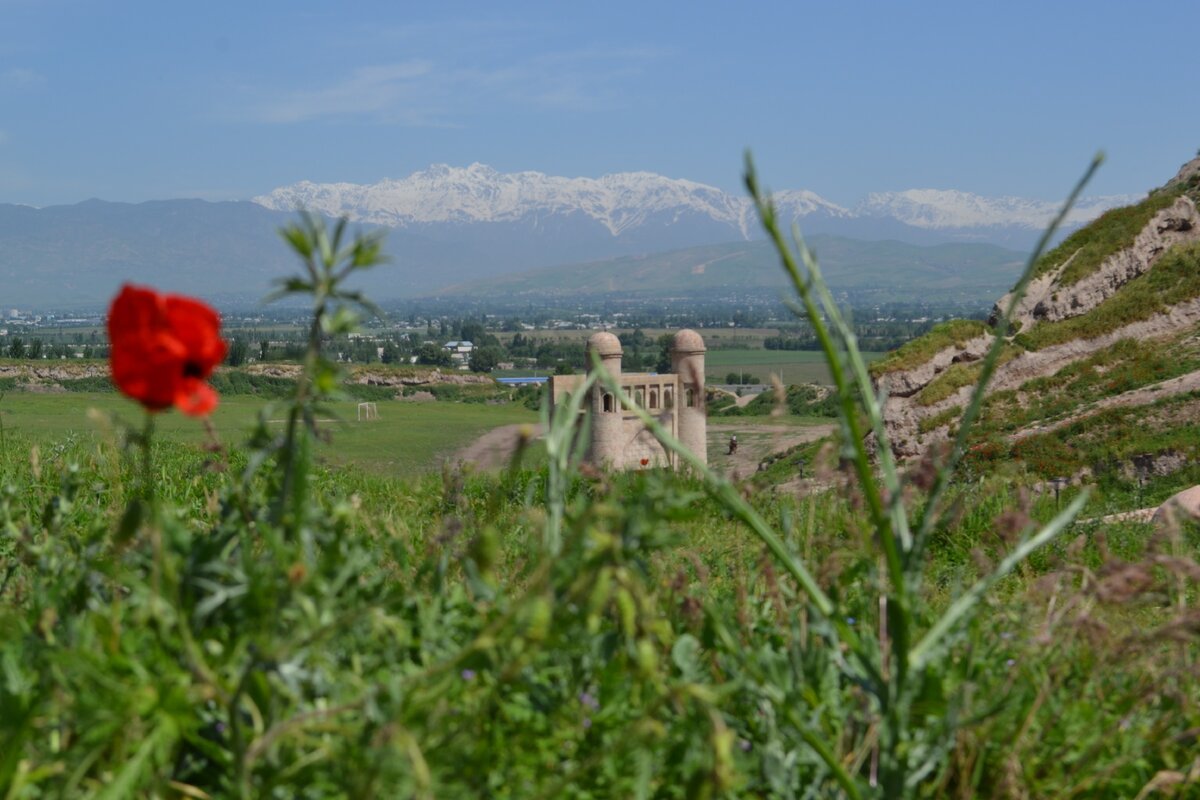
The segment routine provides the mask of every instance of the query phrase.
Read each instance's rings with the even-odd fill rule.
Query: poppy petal
[[[174,404],[184,413],[191,416],[207,416],[218,406],[218,396],[215,390],[207,383],[197,380],[186,380],[181,382],[180,388],[174,399]]]

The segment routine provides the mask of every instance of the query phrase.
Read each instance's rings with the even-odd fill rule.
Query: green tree
[[[227,355],[226,362],[229,366],[240,366],[246,363],[249,348],[246,339],[242,337],[235,337],[230,344],[229,351]]]
[[[26,353],[26,358],[31,359],[39,359],[42,357],[43,349],[43,341],[39,338],[37,339],[32,339]]]
[[[473,350],[469,361],[469,365],[472,371],[481,372],[491,372],[498,364],[503,356],[503,352],[500,348],[493,346],[486,346],[477,348]]]
[[[470,341],[477,344],[482,344],[485,333],[482,323],[472,320],[464,320],[459,327],[459,339],[465,341]]]
[[[673,334],[661,334],[658,340],[659,350],[658,359],[655,368],[656,372],[664,374],[670,372],[671,368],[670,351],[673,339]]]
[[[452,362],[450,354],[441,347],[435,343],[426,343],[418,350],[418,364],[430,366],[449,366]]]

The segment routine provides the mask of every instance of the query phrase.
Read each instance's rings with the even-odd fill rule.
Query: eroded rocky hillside
[[[1074,234],[1038,262],[1028,293],[1016,309],[1013,331],[1003,345],[1000,363],[990,386],[968,458],[980,462],[1020,461],[1041,477],[1080,476],[1110,469],[1152,474],[1200,462],[1200,180],[1200,156],[1186,164],[1172,180],[1138,204],[1110,211]],[[984,355],[994,340],[994,324],[1011,299],[1007,294],[997,302],[990,323],[952,320],[873,366],[873,377],[890,395],[884,412],[894,449],[899,457],[915,457],[952,435],[972,394]]]

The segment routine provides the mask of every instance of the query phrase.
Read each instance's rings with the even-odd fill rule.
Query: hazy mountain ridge
[[[125,281],[152,283],[167,290],[208,295],[260,294],[270,280],[291,270],[294,260],[274,231],[291,217],[245,201],[216,203],[196,200],[177,200],[130,204],[91,200],[74,205],[43,208],[0,204],[0,301],[4,306],[101,304]]]
[[[523,296],[581,296],[634,291],[651,295],[675,295],[721,290],[782,289],[788,284],[775,251],[767,241],[723,243],[579,264],[568,264],[517,273],[449,288],[440,294],[482,297],[499,294]],[[834,292],[853,292],[856,296],[877,295],[879,300],[915,299],[932,292],[983,303],[1011,284],[1025,262],[1023,254],[994,245],[962,243],[923,246],[894,241],[866,241],[819,234],[808,239]]]

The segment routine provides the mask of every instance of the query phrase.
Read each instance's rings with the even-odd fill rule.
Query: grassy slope
[[[936,326],[928,333],[903,345],[871,366],[871,373],[876,375],[915,368],[927,362],[938,352],[949,347],[958,347],[986,332],[988,328],[984,322],[973,320],[950,320]]]
[[[1039,260],[1034,275],[1041,275],[1058,268],[1069,259],[1074,258],[1059,280],[1062,285],[1070,286],[1097,270],[1105,258],[1131,246],[1136,236],[1157,212],[1171,205],[1181,193],[1182,189],[1159,192],[1134,205],[1110,210],[1085,227],[1075,232]]]
[[[1058,322],[1040,324],[1016,337],[1018,342],[1031,349],[1037,349],[1074,340],[1095,338],[1129,324],[1144,320],[1172,305],[1200,296],[1200,242],[1173,248],[1148,272],[1129,283],[1107,300],[1085,314]]]
[[[1131,246],[1135,238],[1155,214],[1173,204],[1178,197],[1185,194],[1200,203],[1200,179],[1194,178],[1186,183],[1167,187],[1153,193],[1141,202],[1128,206],[1110,210],[1085,227],[1077,231],[1040,259],[1035,269],[1035,275],[1041,275],[1061,267],[1069,258],[1070,262],[1059,279],[1062,286],[1070,286],[1097,270],[1105,258]]]
[[[1122,339],[1112,346],[1068,365],[1053,375],[1032,379],[1015,389],[992,393],[985,402],[981,425],[985,433],[1009,433],[1036,425],[1049,423],[1082,413],[1099,401],[1176,377],[1200,368],[1200,342],[1194,329],[1171,337],[1148,340]]]
[[[1173,451],[1200,459],[1200,430],[1195,423],[1196,399],[1189,395],[1161,400],[1148,406],[1091,412],[1099,401],[1200,368],[1200,349],[1194,329],[1152,341],[1123,340],[1044,378],[1032,380],[1017,388],[989,395],[969,460],[977,468],[990,471],[1017,462],[1041,478],[1073,474],[1086,467],[1094,470],[1101,484],[1127,483],[1128,476],[1120,476],[1121,463],[1133,457]],[[1037,324],[1015,336],[1016,345],[1001,355],[1012,358],[1023,348],[1034,350],[1079,339],[1091,339],[1152,316],[1170,306],[1200,296],[1200,247],[1199,243],[1173,248],[1150,270],[1088,313],[1061,322]],[[1037,273],[1046,273],[1074,256],[1060,280],[1070,285],[1096,270],[1104,258],[1129,246],[1152,216],[1185,192],[1194,197],[1200,190],[1195,182],[1159,192],[1141,203],[1105,214],[1038,261]],[[873,364],[873,374],[919,366],[945,347],[958,344],[986,330],[982,323],[952,320]],[[913,398],[921,405],[932,405],[978,378],[978,364],[951,366]],[[1073,417],[1080,418],[1063,428],[1009,442],[1008,433]],[[951,408],[921,422],[921,433],[954,423],[962,409]]]
[[[1145,283],[1135,280],[1104,305],[1075,320],[1040,325],[1020,335],[1019,340],[1025,346],[1035,348],[1073,339],[1099,335],[1129,322],[1146,318],[1164,306],[1200,294],[1195,287],[1197,263],[1200,259],[1200,250],[1195,245],[1169,254],[1150,274],[1163,272]],[[1077,231],[1040,259],[1035,268],[1035,275],[1045,274],[1072,260],[1059,280],[1063,286],[1070,286],[1098,269],[1105,258],[1128,247],[1153,216],[1184,194],[1200,202],[1200,178],[1194,178],[1186,184],[1169,187],[1156,192],[1140,203],[1106,212],[1087,226]],[[959,344],[986,329],[981,322],[953,320],[936,327],[929,333],[908,343],[874,364],[871,372],[876,375],[918,366],[946,347]]]

